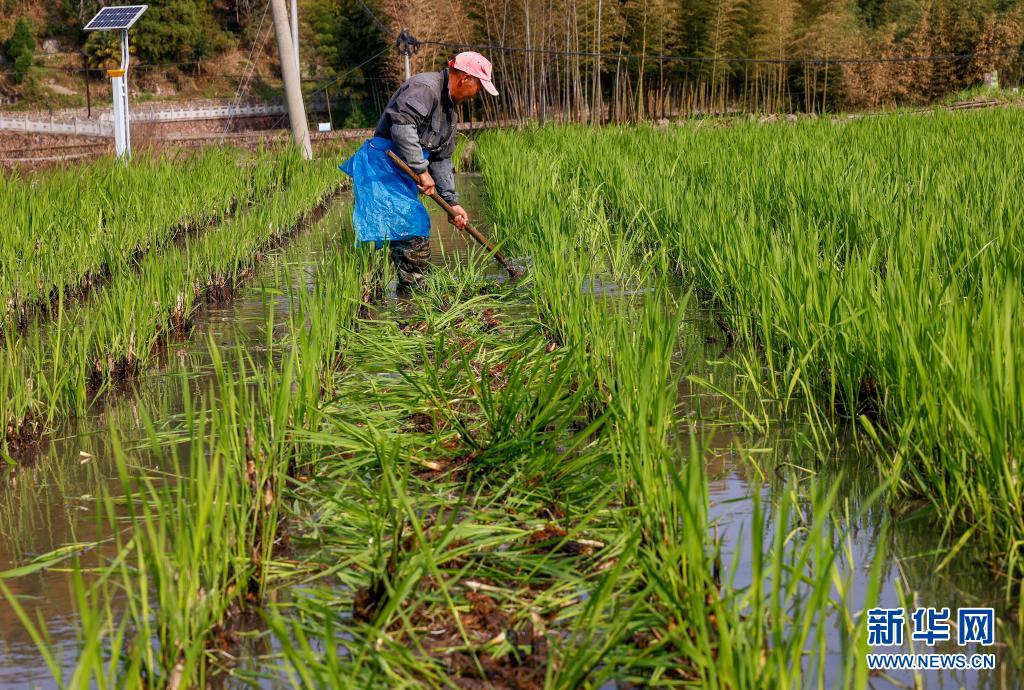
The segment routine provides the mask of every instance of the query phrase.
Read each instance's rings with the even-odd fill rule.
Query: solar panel
[[[130,28],[147,9],[149,5],[134,5],[132,6],[107,7],[100,10],[84,28],[85,31],[122,30]]]

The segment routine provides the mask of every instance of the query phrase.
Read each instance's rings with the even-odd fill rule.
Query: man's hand
[[[427,196],[433,195],[436,191],[436,185],[434,180],[428,171],[425,171],[419,174],[419,181],[418,188],[421,193]]]
[[[467,212],[459,204],[452,207],[454,214],[450,219],[450,222],[460,230],[464,230],[469,220]]]

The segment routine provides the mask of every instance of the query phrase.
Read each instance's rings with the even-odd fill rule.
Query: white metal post
[[[130,128],[128,105],[128,90],[127,77],[129,62],[127,31],[122,31],[121,42],[121,65],[119,69],[108,70],[108,74],[111,78],[113,109],[113,124],[115,143],[115,150],[118,157],[126,159],[131,156]]]
[[[124,108],[125,100],[123,96],[124,86],[124,70],[108,70],[108,74],[111,78],[113,97],[113,125],[116,155],[120,158],[126,157],[128,149]]]
[[[124,153],[126,157],[131,157],[131,145],[130,122],[128,90],[128,72],[130,55],[129,52],[129,41],[127,29],[121,31],[122,69],[124,71],[120,93],[122,100],[122,113],[124,132],[124,140],[125,146]]]
[[[402,50],[404,61],[405,78],[407,80],[411,78],[411,68],[410,49],[408,37],[408,29],[403,29],[401,36],[402,42]]]

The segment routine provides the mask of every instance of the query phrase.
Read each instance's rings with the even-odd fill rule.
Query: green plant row
[[[8,230],[0,239],[0,304],[4,308],[0,329],[27,321],[35,311],[53,309],[60,297],[84,293],[97,282],[136,269],[140,257],[182,235],[221,221],[234,210],[270,193],[275,177],[270,154],[263,153],[250,160],[227,148],[210,148],[183,158],[138,156],[129,167],[109,158],[70,169],[0,178],[0,215],[6,219]]]
[[[615,492],[620,531],[631,539],[629,593],[601,588],[579,629],[586,646],[550,687],[575,687],[618,679],[626,668],[628,680],[656,685],[693,684],[703,687],[808,687],[824,681],[817,675],[827,656],[823,630],[834,615],[848,636],[841,666],[834,669],[836,687],[864,687],[867,672],[858,660],[865,644],[851,607],[848,575],[842,574],[827,512],[834,496],[822,487],[809,488],[815,519],[807,541],[798,547],[784,537],[793,518],[793,489],[785,488],[774,510],[775,528],[771,530],[756,499],[751,536],[752,587],[734,588],[722,569],[707,512],[708,501],[702,442],[680,417],[677,404],[679,382],[688,369],[688,354],[680,351],[681,320],[686,300],[680,300],[671,280],[672,256],[668,248],[622,230],[607,207],[607,188],[580,184],[577,171],[542,146],[524,156],[515,135],[488,136],[476,154],[484,172],[493,225],[513,254],[530,256],[535,301],[540,319],[574,359],[578,380],[592,384],[591,414],[605,417],[604,439],[615,465],[608,486]],[[640,651],[624,642],[651,639],[651,648]],[[602,281],[617,288],[610,293],[597,290]],[[797,596],[802,582],[808,585],[807,597]],[[817,575],[802,579],[812,562]],[[539,131],[535,137],[566,135]],[[580,153],[593,142],[581,142]]]
[[[267,188],[275,190],[225,223],[160,252],[144,256],[137,270],[116,275],[105,288],[94,293],[80,308],[66,312],[59,308],[56,320],[20,337],[8,337],[0,354],[0,413],[5,441],[29,441],[67,417],[85,410],[95,395],[111,385],[134,378],[155,353],[158,343],[173,332],[185,330],[195,309],[205,300],[215,300],[231,291],[236,281],[247,274],[265,251],[284,238],[309,211],[320,204],[341,183],[326,160],[305,165],[290,154],[267,166],[270,172]]]
[[[359,291],[350,267],[345,289],[323,288],[301,300],[292,334],[304,354],[286,379],[293,389],[290,431],[296,444],[289,528],[300,557],[292,566],[303,583],[263,611],[281,658],[264,660],[297,687],[442,687],[451,682],[499,683],[511,677],[536,687],[599,687],[609,682],[731,688],[806,687],[819,681],[828,621],[837,620],[845,635],[843,661],[832,687],[865,687],[863,621],[853,613],[848,571],[841,563],[828,507],[835,496],[812,490],[813,518],[801,540],[789,541],[797,525],[794,490],[785,491],[769,525],[767,507],[755,507],[752,587],[733,585],[708,518],[703,446],[696,436],[676,434],[678,308],[658,273],[635,263],[626,271],[652,288],[652,295],[635,303],[580,294],[577,271],[607,266],[579,245],[571,255],[544,252],[552,237],[593,237],[593,208],[581,201],[559,219],[532,234],[534,288],[510,294],[480,282],[477,264],[455,274],[437,269],[426,292],[398,317],[359,320],[347,328]],[[543,318],[557,308],[564,318],[555,330]],[[344,315],[340,331],[322,326]],[[235,669],[242,679],[255,683],[259,676]]]
[[[553,176],[564,182],[547,213],[573,192],[599,194],[600,215],[642,251],[663,251],[674,269],[703,301],[713,306],[728,334],[759,346],[766,369],[764,396],[785,400],[797,394],[821,403],[812,418],[826,444],[847,421],[875,448],[880,475],[892,478],[896,496],[925,497],[934,504],[951,542],[973,535],[1011,582],[1020,576],[1024,523],[1019,463],[1024,453],[1024,292],[1024,190],[1018,182],[1024,172],[1024,140],[1013,134],[1024,122],[1022,111],[1010,109],[979,113],[879,117],[848,122],[825,120],[789,125],[589,130],[548,128],[521,133],[489,133],[479,139],[476,156],[487,174],[489,195],[499,212],[498,230],[512,248],[523,246],[517,228],[549,223],[541,212],[529,217],[534,186]]]
[[[242,350],[221,352],[211,340],[213,379],[200,396],[193,396],[186,376],[183,380],[184,412],[173,419],[160,418],[160,411],[141,410],[142,439],[134,439],[134,450],[114,431],[110,446],[119,480],[99,491],[97,525],[109,536],[111,557],[95,567],[82,564],[74,554],[95,545],[83,543],[62,548],[56,560],[71,560],[73,596],[79,615],[74,666],[62,668],[59,652],[44,642],[49,632],[29,614],[30,607],[0,581],[0,591],[37,643],[55,680],[64,687],[147,687],[155,683],[168,687],[202,687],[232,666],[222,653],[238,654],[238,639],[264,604],[270,587],[302,571],[280,559],[288,513],[287,486],[302,446],[297,430],[318,428],[322,418],[317,414],[327,375],[338,366],[339,337],[350,329],[359,304],[358,268],[353,251],[327,254],[318,271],[319,280],[310,292],[290,296],[297,307],[283,342],[278,342],[270,304],[265,358],[256,360]],[[311,170],[299,176],[298,185],[305,195],[331,189],[325,180],[339,181],[332,166],[295,162]],[[24,566],[22,575],[55,563],[49,555]],[[152,474],[140,459],[152,458],[164,471]]]

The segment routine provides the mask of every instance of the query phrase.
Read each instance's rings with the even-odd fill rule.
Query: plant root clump
[[[470,591],[465,593],[466,611],[458,612],[458,622],[448,609],[438,612],[420,608],[411,617],[412,624],[427,631],[419,640],[425,652],[442,661],[449,676],[458,687],[475,690],[489,688],[516,690],[539,690],[544,687],[545,671],[547,660],[547,638],[535,633],[533,621],[529,619],[517,626],[513,624],[513,616],[501,607],[493,597],[485,593]],[[508,651],[489,651],[504,645],[508,644]]]
[[[35,414],[30,414],[18,421],[9,418],[4,425],[4,437],[8,453],[13,456],[28,452],[37,447],[42,439],[44,428],[43,421]]]

